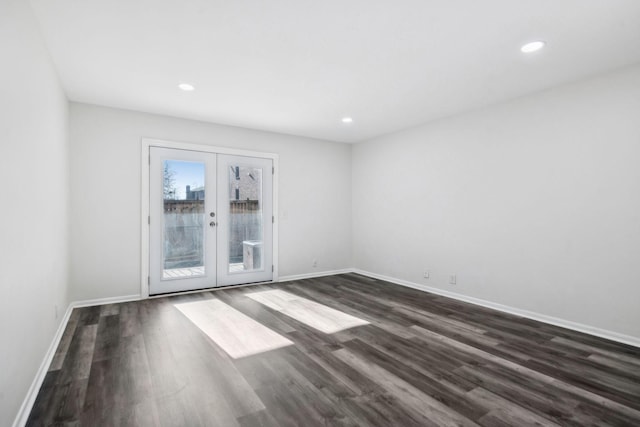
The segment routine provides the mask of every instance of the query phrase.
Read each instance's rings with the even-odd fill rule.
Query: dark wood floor
[[[317,331],[244,296],[256,287],[238,288],[118,304],[75,309],[30,416],[28,425],[139,426],[325,426],[329,425],[424,426],[472,425],[493,426],[562,425],[589,426],[640,426],[640,349],[352,274],[260,287],[281,289],[370,321],[368,325],[329,335]],[[216,297],[294,342],[295,345],[233,361],[172,304]]]

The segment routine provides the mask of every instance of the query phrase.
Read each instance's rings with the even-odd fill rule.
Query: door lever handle
[[[217,224],[213,221],[212,221],[208,224],[212,227],[215,227],[216,225]]]

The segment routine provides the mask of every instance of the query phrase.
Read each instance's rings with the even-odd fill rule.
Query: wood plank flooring
[[[640,426],[640,349],[353,274],[277,284],[206,292],[74,310],[31,413],[28,426],[445,426]],[[231,358],[173,305],[210,299],[215,298],[295,343],[289,346],[237,359]],[[245,294],[277,288],[370,322],[329,335],[249,298]]]

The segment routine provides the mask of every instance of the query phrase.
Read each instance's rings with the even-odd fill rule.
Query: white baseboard
[[[16,417],[14,420],[13,427],[21,427],[25,426],[41,386],[44,380],[64,332],[73,309],[70,303],[60,323],[52,341],[39,368]]]
[[[591,335],[626,344],[640,348],[640,338],[619,333],[559,318],[488,301],[436,288],[430,287],[404,280],[390,277],[358,269],[352,269],[354,273],[400,285],[470,303],[503,312],[557,326]]]
[[[306,279],[322,277],[341,274],[350,273],[354,272],[354,269],[350,268],[345,269],[318,272],[308,273],[296,275],[292,275],[279,277],[278,282],[283,282]]]
[[[140,300],[142,296],[138,295],[131,295],[116,297],[111,297],[80,301],[73,302],[69,305],[73,308],[80,307],[84,307],[118,303],[127,302]]]

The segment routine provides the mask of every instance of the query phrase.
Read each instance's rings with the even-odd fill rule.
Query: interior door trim
[[[150,210],[150,184],[149,180],[150,168],[150,148],[155,147],[176,149],[242,156],[271,159],[273,163],[273,233],[273,282],[277,282],[279,277],[278,272],[278,242],[279,230],[278,211],[279,155],[275,153],[269,153],[208,145],[157,139],[142,137],[141,142],[140,160],[141,168],[141,209],[140,224],[141,234],[140,238],[141,248],[141,256],[140,295],[141,299],[149,299],[149,287],[150,265],[149,261],[150,251],[149,245],[150,241],[150,228],[149,224]]]

